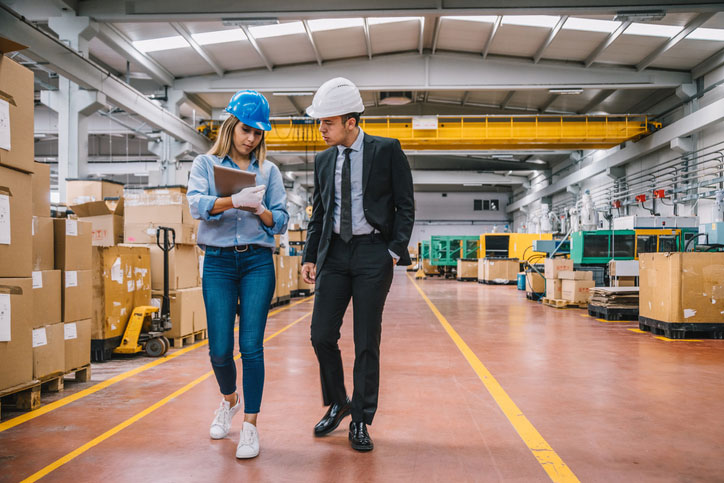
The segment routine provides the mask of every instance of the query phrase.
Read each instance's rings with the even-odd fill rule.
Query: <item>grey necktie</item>
[[[340,225],[340,236],[342,240],[348,243],[353,238],[352,217],[351,184],[351,163],[350,154],[352,150],[350,147],[344,150],[344,159],[341,176],[341,202]]]

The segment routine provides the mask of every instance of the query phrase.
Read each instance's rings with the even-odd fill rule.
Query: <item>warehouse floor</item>
[[[70,387],[46,414],[23,416],[23,422],[11,419],[0,424],[0,481],[17,481],[32,475],[50,481],[219,481],[228,479],[262,481],[537,481],[577,476],[582,481],[674,481],[715,480],[724,473],[724,403],[721,368],[724,363],[724,341],[669,341],[633,331],[634,323],[602,323],[576,309],[556,310],[529,301],[513,287],[435,280],[416,281],[399,269],[387,305],[383,334],[380,410],[370,431],[377,448],[370,454],[357,453],[349,448],[345,424],[326,438],[314,439],[311,429],[322,414],[317,363],[309,341],[310,299],[273,311],[267,327],[265,395],[259,422],[262,451],[258,459],[242,461],[233,458],[242,418],[234,419],[234,431],[227,440],[211,441],[207,431],[219,398],[203,343],[172,353],[166,362],[140,358],[145,365],[133,364],[141,372],[105,380],[106,387],[86,395]],[[341,343],[350,381],[352,359],[351,322],[347,320]],[[68,396],[80,398],[66,404]]]

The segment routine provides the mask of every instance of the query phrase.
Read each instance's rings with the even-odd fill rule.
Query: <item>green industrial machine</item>
[[[479,240],[479,236],[432,236],[430,242],[430,261],[431,265],[441,267],[456,267],[458,258],[477,258]]]
[[[571,234],[571,257],[576,264],[602,264],[607,263],[611,260],[637,260],[640,253],[671,252],[684,251],[686,243],[689,239],[695,236],[698,230],[693,228],[678,228],[676,229],[652,229],[618,230],[580,231]]]

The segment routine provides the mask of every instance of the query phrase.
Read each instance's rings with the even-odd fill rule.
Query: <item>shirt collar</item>
[[[356,152],[361,151],[364,139],[364,134],[363,130],[359,127],[359,132],[357,137],[353,144],[349,148]],[[341,155],[347,147],[343,145],[338,145],[338,151]]]
[[[254,152],[252,152],[250,156],[250,166],[254,166],[258,168],[258,161],[256,157]],[[222,164],[226,161],[232,166],[236,166],[236,162],[235,164],[228,154],[221,159],[221,164]]]

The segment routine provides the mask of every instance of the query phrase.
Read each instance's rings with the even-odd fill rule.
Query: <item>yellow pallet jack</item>
[[[167,227],[158,227],[156,232],[157,246],[164,252],[164,288],[161,309],[153,306],[143,306],[135,307],[129,320],[120,346],[114,349],[114,354],[134,354],[144,351],[149,357],[159,357],[165,354],[170,346],[170,341],[162,334],[172,328],[172,323],[170,316],[168,253],[175,247],[175,229]],[[163,244],[161,244],[161,233],[163,233]],[[169,242],[169,232],[172,236]]]

